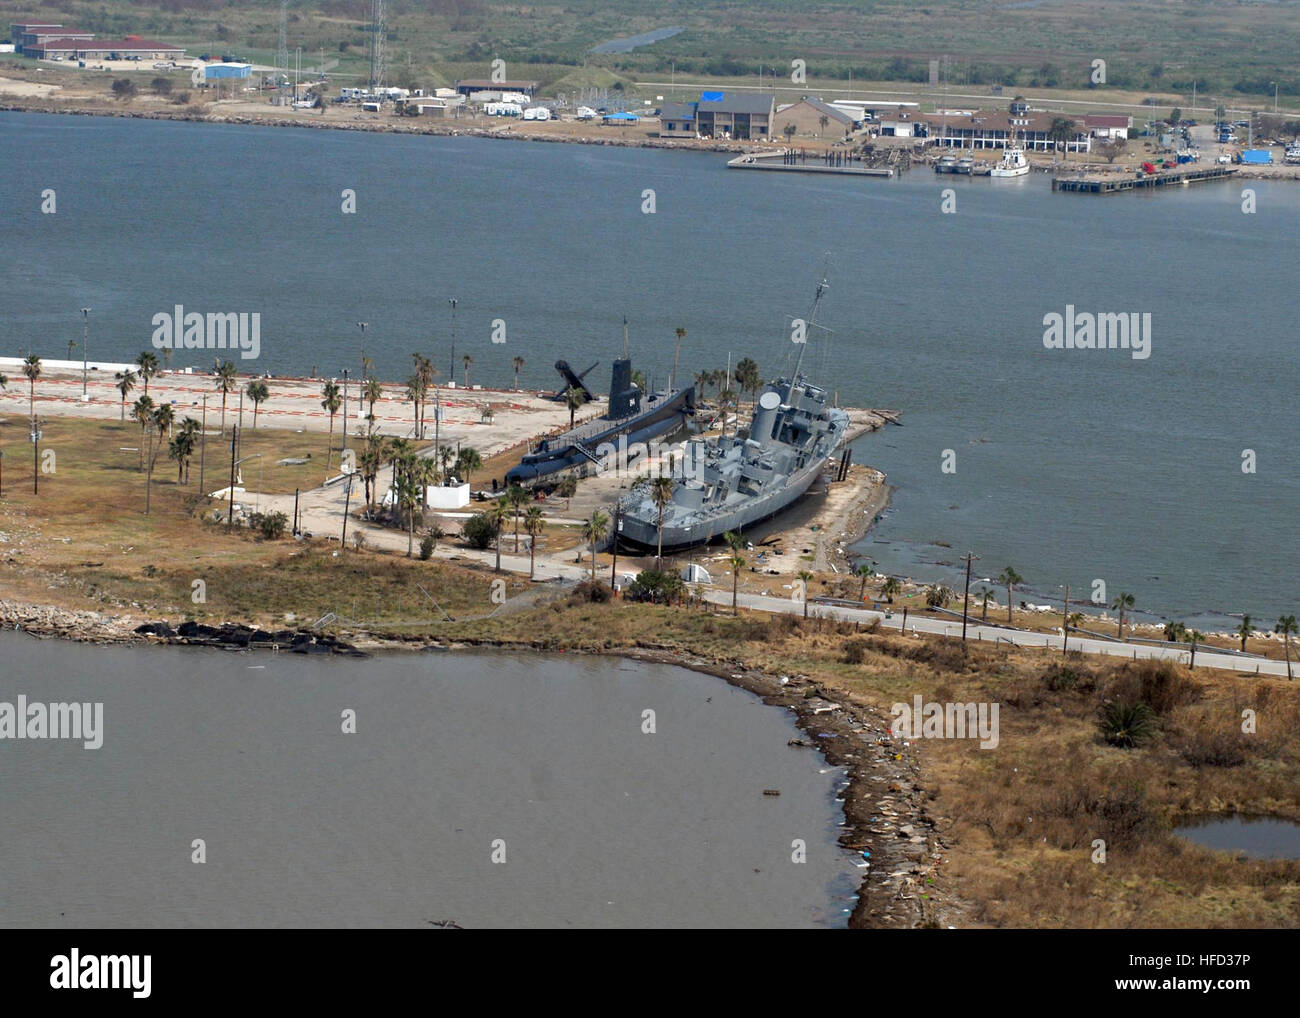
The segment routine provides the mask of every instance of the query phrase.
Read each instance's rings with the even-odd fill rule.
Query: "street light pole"
[[[366,322],[358,322],[357,324],[361,331],[361,361],[362,371],[358,378],[364,381],[366,374],[365,337]]]
[[[448,301],[451,311],[451,354],[449,364],[449,381],[454,383],[455,373],[455,350],[456,328],[456,311],[458,302],[456,298],[450,298]]]
[[[82,391],[83,402],[87,397],[87,380],[88,362],[87,347],[88,325],[88,315],[92,309],[88,307],[83,307],[81,311],[83,315],[83,393]]]

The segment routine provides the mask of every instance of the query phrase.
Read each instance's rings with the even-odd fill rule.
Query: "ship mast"
[[[815,322],[819,305],[828,286],[828,282],[826,278],[826,269],[824,265],[822,276],[817,286],[805,328],[810,331]],[[807,345],[808,337],[806,330],[804,341],[800,348],[792,376],[791,382],[796,384],[800,376],[802,359]]]

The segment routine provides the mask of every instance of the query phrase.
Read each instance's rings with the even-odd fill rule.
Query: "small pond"
[[[1235,814],[1228,816],[1210,816],[1177,828],[1175,833],[1203,847],[1222,851],[1237,852],[1251,858],[1268,859],[1300,859],[1300,823],[1283,819]]]

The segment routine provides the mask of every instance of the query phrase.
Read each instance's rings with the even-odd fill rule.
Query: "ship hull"
[[[829,455],[813,465],[808,465],[780,489],[748,500],[729,512],[721,512],[706,519],[681,525],[664,524],[662,545],[664,552],[674,552],[705,544],[729,531],[738,533],[783,511],[804,494],[821,473],[829,459]],[[620,517],[617,536],[620,548],[651,551],[657,551],[659,539],[657,518],[643,519],[623,513]]]
[[[693,388],[689,387],[674,394],[648,411],[609,423],[609,428],[583,437],[581,445],[593,454],[601,443],[616,442],[622,435],[629,444],[649,441],[675,431],[684,424],[693,404]],[[592,462],[592,458],[582,451],[577,443],[567,442],[561,436],[554,440],[555,447],[542,454],[529,454],[505,475],[507,484],[527,484]]]

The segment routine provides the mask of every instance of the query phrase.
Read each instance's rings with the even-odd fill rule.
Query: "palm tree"
[[[1075,132],[1074,122],[1068,118],[1062,117],[1055,117],[1051,122],[1048,132],[1048,138],[1054,143],[1054,150],[1058,150],[1067,143]]]
[[[253,429],[256,430],[258,414],[260,403],[269,398],[269,389],[264,381],[257,379],[249,382],[245,389],[246,393],[254,405],[254,416]]]
[[[494,571],[499,573],[501,569],[500,560],[501,555],[500,540],[505,522],[510,514],[510,508],[505,498],[501,497],[493,501],[490,508],[485,511],[486,516],[494,528],[495,566]]]
[[[1008,594],[1008,615],[1007,619],[1008,625],[1012,624],[1013,618],[1013,592],[1015,586],[1024,582],[1022,577],[1012,566],[1007,566],[998,577],[998,582],[1006,586]]]
[[[201,424],[193,418],[185,417],[170,443],[168,451],[169,457],[175,459],[178,464],[177,485],[187,480],[189,460],[193,452],[197,434]]]
[[[335,416],[339,411],[342,405],[342,401],[339,387],[332,380],[325,383],[322,389],[323,398],[320,404],[329,416],[329,433],[327,441],[327,473],[330,468],[332,453],[332,436]],[[224,419],[225,395],[223,391],[223,421]]]
[[[896,577],[886,576],[882,588],[882,596],[892,604],[892,597],[901,591],[902,587],[901,583]]]
[[[145,430],[153,420],[153,414],[155,406],[151,398],[146,394],[140,397],[133,405],[132,418],[140,424],[141,436],[138,460],[140,469],[143,469],[143,460],[145,440]]]
[[[1283,635],[1287,666],[1288,680],[1293,681],[1292,667],[1289,650],[1290,644],[1290,637],[1300,631],[1297,626],[1297,620],[1295,615],[1287,615],[1280,618],[1274,628],[1274,632]]]
[[[463,367],[464,367],[465,388],[469,389],[469,369],[474,360],[467,352],[462,358]]]
[[[736,400],[736,393],[730,387],[718,393],[718,401],[722,416],[722,435],[725,439],[727,432],[728,420],[729,412]]]
[[[25,358],[22,364],[22,371],[29,381],[29,415],[34,419],[34,382],[42,374],[42,366],[41,359],[34,353]]]
[[[807,570],[799,570],[798,577],[804,583],[803,598],[803,615],[806,619],[808,615],[809,594],[808,585],[814,577],[813,573]]]
[[[982,623],[987,622],[987,618],[989,605],[989,601],[993,593],[991,589],[986,587],[981,590],[982,602]]]
[[[1252,620],[1250,614],[1245,614],[1236,631],[1239,636],[1241,641],[1241,652],[1246,652],[1248,639],[1253,631]]]
[[[1197,630],[1191,630],[1184,633],[1184,640],[1191,644],[1190,661],[1189,667],[1194,670],[1195,664],[1195,658],[1198,645],[1204,641],[1204,634]]]
[[[399,456],[395,457],[393,482],[395,502],[399,512],[405,511],[407,518],[408,542],[407,558],[413,557],[414,514],[417,508],[421,505],[424,494],[424,487],[420,479],[413,451],[403,450]]]
[[[534,578],[535,566],[535,551],[537,539],[543,531],[545,523],[541,507],[533,504],[525,511],[523,523],[524,530],[530,537],[530,581]]]
[[[519,390],[519,372],[525,365],[525,359],[521,356],[514,356],[511,361],[514,373],[514,389]]]
[[[154,423],[158,428],[161,435],[165,434],[170,436],[175,417],[174,411],[170,403],[163,403],[153,412]]]
[[[365,383],[362,394],[362,399],[369,404],[369,417],[372,422],[374,419],[374,404],[383,396],[382,385],[378,379],[372,376]]]
[[[422,381],[418,372],[409,377],[406,384],[405,399],[413,404],[414,433],[417,438],[421,437],[421,408],[425,393]],[[373,420],[373,402],[372,404],[371,414]],[[372,383],[378,384],[376,380],[372,379]]]
[[[829,118],[824,113],[819,116],[818,122],[822,132],[825,132],[829,123]]]
[[[646,378],[642,370],[638,369],[633,371],[631,379],[633,385],[643,392],[646,390],[647,386]]]
[[[650,486],[650,495],[658,509],[657,530],[657,550],[656,569],[662,572],[662,555],[663,519],[665,507],[672,501],[675,485],[671,477],[660,476],[653,479]]]
[[[447,445],[443,445],[437,450],[437,455],[442,467],[442,474],[445,479],[451,476],[453,469],[453,461],[455,457],[455,453],[451,446]]]
[[[742,391],[751,391],[753,400],[756,404],[756,391],[762,381],[761,375],[757,363],[749,358],[743,358],[736,366],[734,376]]]
[[[121,395],[121,421],[124,422],[125,418],[125,399],[133,389],[136,383],[136,377],[135,372],[129,369],[123,372],[115,372],[116,386]]]
[[[603,540],[609,530],[610,518],[602,511],[598,509],[593,511],[590,519],[584,522],[582,529],[582,537],[589,543],[592,555],[591,574],[591,582],[594,589],[596,581],[597,542]]]
[[[514,553],[518,555],[519,547],[519,527],[521,510],[530,502],[530,496],[528,491],[520,485],[515,484],[508,488],[505,496],[512,509],[514,517]]]
[[[221,420],[221,432],[224,436],[224,426],[227,398],[230,393],[234,392],[237,386],[237,371],[233,362],[228,360],[218,365],[214,372],[214,386],[221,395],[222,399]]]
[[[865,585],[868,578],[874,574],[874,570],[871,564],[867,563],[861,563],[854,568],[854,573],[860,577],[861,581],[859,598],[860,602],[865,600]]]
[[[1118,635],[1121,642],[1123,641],[1123,631],[1125,610],[1135,607],[1135,596],[1126,592],[1121,592],[1114,600],[1111,605],[1111,609],[1119,609],[1119,622]]]
[[[358,458],[358,465],[362,475],[366,506],[372,505],[372,493],[376,486],[377,475],[388,455],[387,439],[372,430],[367,434],[364,447]]]
[[[570,428],[573,428],[576,411],[579,408],[585,403],[585,397],[581,389],[576,387],[570,386],[563,393],[564,400],[570,412]]]
[[[159,365],[157,357],[153,352],[145,351],[138,356],[135,362],[138,368],[138,373],[144,385],[144,394],[148,395],[149,380],[159,373]]]
[[[460,452],[456,459],[455,472],[462,483],[469,484],[473,472],[481,468],[483,464],[480,454],[473,447],[465,447]]]
[[[738,579],[740,571],[746,564],[744,557],[740,554],[738,550],[733,549],[727,560],[731,568],[733,576],[733,616],[738,616]]]

